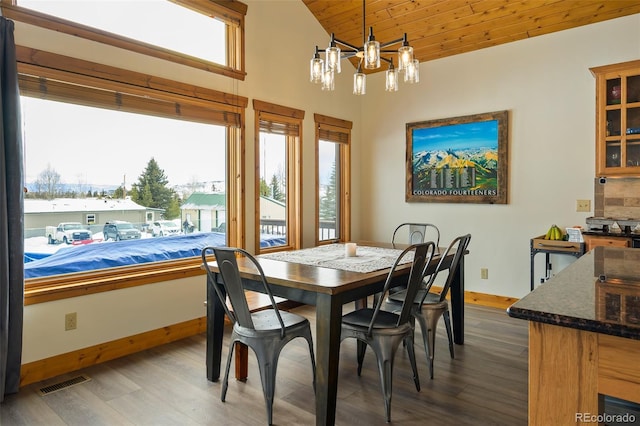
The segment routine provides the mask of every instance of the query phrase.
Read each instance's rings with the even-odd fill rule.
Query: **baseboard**
[[[114,359],[198,334],[206,332],[206,317],[199,318],[131,336],[104,343],[21,365],[21,381],[19,385],[23,386]]]
[[[503,296],[482,293],[469,291],[465,291],[465,303],[497,308],[506,309],[519,300],[518,298]]]
[[[108,342],[25,364],[21,365],[21,386],[34,383],[94,365],[195,335],[206,332],[206,317],[199,318]],[[473,304],[497,308],[506,309],[519,299],[509,297],[465,291],[465,303]],[[281,309],[290,309],[300,304],[284,301],[278,304]]]
[[[482,293],[470,291],[465,291],[465,304],[471,304],[497,308],[506,310],[511,305],[519,300],[518,298]],[[440,292],[442,288],[434,285],[432,289],[436,292]]]

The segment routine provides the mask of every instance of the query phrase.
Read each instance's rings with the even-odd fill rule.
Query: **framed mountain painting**
[[[477,203],[494,204],[508,204],[508,130],[509,112],[505,110],[459,117],[432,120],[406,124],[407,149],[406,154],[406,201],[411,202]]]

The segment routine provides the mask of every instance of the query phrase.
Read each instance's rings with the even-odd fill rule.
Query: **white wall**
[[[632,60],[640,58],[640,15],[627,17],[421,64],[420,84],[412,87],[402,86],[395,95],[372,90],[362,105],[362,145],[367,147],[356,160],[362,163],[361,185],[356,202],[362,210],[372,213],[358,218],[361,238],[377,240],[387,239],[399,221],[428,221],[440,226],[444,242],[466,232],[471,232],[470,254],[467,258],[466,289],[498,295],[520,297],[529,292],[529,238],[543,234],[553,222],[562,227],[585,224],[585,219],[594,213],[575,213],[577,199],[593,199],[595,168],[595,80],[589,71],[590,67]],[[488,112],[510,109],[510,155],[509,205],[417,203],[404,202],[405,162],[405,123]],[[574,257],[553,255],[552,263],[557,270],[573,261]],[[543,275],[543,254],[536,257],[538,278]],[[480,268],[489,268],[489,280],[480,280]]]
[[[361,98],[351,95],[352,67],[345,62],[334,92],[326,93],[308,81],[308,65],[315,45],[326,47],[328,36],[300,0],[265,1],[245,0],[249,7],[246,22],[246,81],[237,81],[16,22],[16,40],[18,44],[246,96],[250,101],[246,120],[247,246],[253,249],[254,169],[252,98],[305,110],[303,145],[303,246],[312,246],[314,238],[315,186],[313,113],[354,121],[352,152],[353,238],[388,240],[396,222],[411,220],[428,220],[441,226],[444,241],[465,231],[473,234],[468,260],[467,289],[500,295],[521,296],[528,292],[529,238],[542,233],[552,222],[562,226],[584,223],[587,214],[575,214],[575,199],[592,199],[594,168],[594,82],[588,67],[640,58],[640,15],[634,16],[422,64],[420,84],[390,95],[382,90],[382,74],[369,76],[368,94]],[[498,110],[512,110],[510,203],[502,206],[483,205],[404,203],[405,123]],[[203,316],[204,277],[144,286],[25,307],[23,362],[28,362]],[[64,313],[78,312],[78,330],[64,332]],[[479,280],[479,268],[489,267],[489,280]]]

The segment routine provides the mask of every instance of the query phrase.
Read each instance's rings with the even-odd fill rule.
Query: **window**
[[[316,129],[316,168],[317,190],[317,212],[316,240],[317,244],[339,241],[348,241],[350,237],[350,142],[352,122],[318,114],[314,114]]]
[[[61,167],[60,177],[64,176],[69,185],[52,186],[55,190],[76,191],[74,196],[110,202],[124,195],[142,172],[130,171],[148,165],[150,158],[157,157],[169,176],[176,180],[168,185],[184,200],[186,193],[209,192],[214,188],[223,193],[226,225],[224,235],[228,244],[241,245],[243,240],[241,218],[244,203],[240,196],[243,176],[242,140],[240,131],[247,102],[246,98],[149,76],[79,60],[72,61],[54,54],[17,46],[19,81],[22,96],[27,106],[24,111],[25,129],[25,154],[27,181],[33,181],[46,162],[45,170]],[[63,284],[73,293],[73,285],[84,287],[83,293],[105,290],[151,282],[149,276],[159,280],[201,274],[198,257],[165,262],[167,266],[134,265],[123,268],[112,268],[26,280],[26,290],[38,288],[38,295],[28,292],[25,301],[31,296],[40,301],[42,288],[52,288]],[[108,218],[103,211],[94,208],[79,212],[77,222],[89,222],[89,215],[94,215],[95,224],[90,231],[99,234],[107,220],[128,219],[114,216],[118,206]],[[140,212],[140,220],[160,219],[166,209],[150,208]],[[161,85],[164,90],[155,90],[144,85],[135,85],[139,80]],[[139,240],[90,245],[94,246],[146,242]],[[179,233],[182,212],[178,205],[177,222]],[[175,158],[181,164],[177,168],[168,163]],[[212,174],[214,169],[225,170],[220,176]],[[37,65],[30,61],[34,55],[39,58]],[[110,75],[109,80],[101,80],[100,75]],[[108,187],[96,186],[105,180]],[[74,163],[83,163],[83,167],[77,169]],[[139,163],[130,170],[132,160]],[[36,113],[34,105],[44,110]],[[58,293],[53,298],[65,297]],[[68,176],[61,172],[71,170]]]
[[[259,169],[256,178],[256,245],[262,253],[270,249],[259,244],[261,240],[270,239],[270,247],[275,249],[300,248],[301,194],[301,133],[304,111],[254,100],[256,147],[255,159]]]
[[[113,1],[17,0],[17,6],[11,4],[13,0],[1,0],[5,17],[18,21],[62,32],[167,60],[243,80],[245,75],[243,43],[244,19],[247,7],[241,2],[183,0]]]

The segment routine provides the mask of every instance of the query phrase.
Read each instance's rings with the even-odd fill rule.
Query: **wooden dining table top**
[[[333,295],[373,283],[380,282],[381,278],[388,275],[390,268],[385,268],[369,272],[357,272],[279,260],[265,258],[258,255],[256,258],[259,262],[269,283],[273,285],[280,285],[297,289]],[[237,259],[240,274],[243,278],[259,280],[260,276],[257,270],[250,260],[241,257]],[[364,246],[390,248],[395,248],[389,243],[385,243],[366,241],[360,241],[357,246]],[[394,274],[399,276],[407,273],[412,263],[398,265]],[[213,271],[218,271],[217,265],[215,261],[208,263]],[[396,245],[399,254],[407,245],[400,247]],[[439,255],[435,255],[432,263],[439,261]]]

